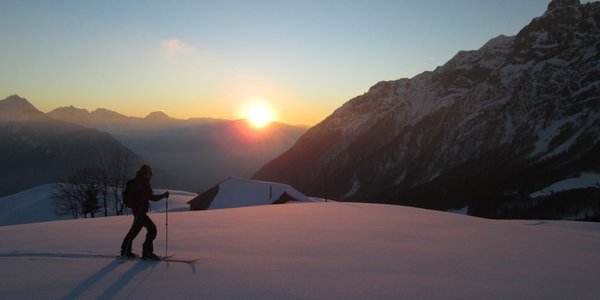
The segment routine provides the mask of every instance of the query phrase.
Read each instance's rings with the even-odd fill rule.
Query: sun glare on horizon
[[[254,127],[258,129],[263,128],[270,124],[273,120],[274,116],[274,111],[264,104],[254,104],[249,106],[246,111],[245,116],[248,122]]]

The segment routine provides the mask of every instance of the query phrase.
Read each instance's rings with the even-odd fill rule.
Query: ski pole
[[[166,201],[165,218],[165,240],[166,238],[165,247],[166,247],[165,252],[165,256],[168,256],[168,196],[167,194]]]

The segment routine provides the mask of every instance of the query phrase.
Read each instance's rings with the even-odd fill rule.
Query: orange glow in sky
[[[200,118],[249,119],[258,127],[273,121],[296,125],[316,125],[349,100],[366,92],[377,82],[411,77],[442,65],[459,51],[477,49],[490,39],[501,34],[514,35],[535,16],[542,15],[550,0],[458,1],[380,1],[374,6],[371,1],[317,0],[293,1],[156,1],[133,1],[2,1],[0,5],[0,35],[2,42],[0,61],[0,100],[16,93],[44,112],[70,105],[92,111],[102,107],[128,116],[143,117],[154,111],[161,111],[177,119]],[[243,103],[253,95],[263,97],[267,108],[252,108]]]

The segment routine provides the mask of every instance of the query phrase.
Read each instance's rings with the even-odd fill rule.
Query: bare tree
[[[127,179],[131,177],[132,167],[132,161],[130,156],[128,152],[123,150],[115,150],[110,159],[109,167],[107,168],[108,172],[108,178],[109,184],[112,188],[114,199],[115,214],[118,215],[123,213],[123,200],[119,192],[124,189]]]
[[[76,171],[68,171],[65,177],[55,184],[52,197],[56,208],[55,213],[59,215],[66,215],[71,214],[73,218],[77,218],[81,216],[85,217],[89,214],[91,217],[95,217],[97,212],[103,209],[104,216],[108,216],[110,209],[114,206],[115,211],[115,216],[123,213],[124,206],[121,194],[127,180],[131,177],[132,169],[132,160],[130,154],[125,150],[116,150],[108,157],[99,157],[95,159],[95,163],[87,166]],[[97,197],[101,197],[101,207],[98,203]],[[111,197],[114,199],[114,205],[110,204]]]
[[[74,184],[68,183],[68,180],[57,183],[53,186],[53,191],[51,197],[53,201],[56,208],[55,214],[60,215],[67,215],[71,214],[74,219],[78,219],[80,210],[79,203],[79,197]]]
[[[109,191],[110,187],[110,160],[106,159],[102,159],[98,165],[92,168],[93,175],[93,180],[95,183],[95,189],[94,191],[102,197],[102,202],[103,206],[104,216],[108,216],[109,207],[108,198],[110,195]]]
[[[68,171],[65,179],[54,185],[54,190],[52,196],[54,203],[57,208],[54,212],[58,215],[64,215],[71,214],[75,219],[82,215],[86,218],[89,213],[91,217],[95,217],[95,213],[99,211],[101,207],[98,204],[97,196],[98,194],[97,179],[98,167],[89,166],[73,172]]]
[[[84,193],[84,199],[82,209],[83,214],[87,219],[87,214],[89,214],[93,218],[95,217],[95,213],[99,211],[101,207],[98,203],[98,191],[94,185],[92,185],[87,188]]]
[[[77,189],[81,203],[82,213],[86,219],[88,214],[93,218],[96,212],[100,211],[100,207],[97,198],[99,189],[98,184],[99,174],[101,169],[96,165],[90,165],[76,172],[73,181],[77,187]]]

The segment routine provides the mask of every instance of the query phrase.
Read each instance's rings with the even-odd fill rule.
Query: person
[[[134,219],[131,227],[124,239],[121,246],[121,256],[131,258],[138,256],[132,252],[132,247],[133,241],[144,226],[147,232],[143,246],[142,258],[149,259],[158,259],[159,257],[153,253],[153,240],[156,238],[157,232],[156,226],[147,214],[149,207],[149,201],[158,201],[169,196],[168,191],[158,195],[154,195],[150,183],[153,174],[151,166],[143,165],[138,171],[134,180],[128,189],[128,194],[132,197],[134,204],[131,208]]]

